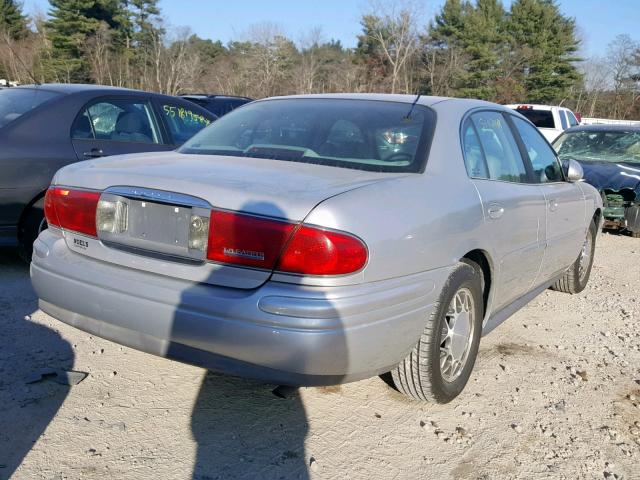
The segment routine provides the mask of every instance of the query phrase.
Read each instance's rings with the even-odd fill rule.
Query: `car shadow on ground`
[[[285,398],[281,398],[272,393],[275,386],[262,384],[258,382],[209,372],[204,378],[192,414],[191,426],[193,438],[197,443],[197,452],[192,478],[199,480],[248,478],[308,479],[307,469],[309,460],[305,455],[304,442],[309,428],[303,404],[296,388],[285,392]]]
[[[308,432],[308,422],[303,403],[296,388],[286,387],[276,391],[280,397],[271,392],[277,386],[211,373],[204,377],[192,414],[192,435],[197,444],[197,455],[193,472],[193,479],[204,480],[221,478],[272,479],[309,479],[308,469],[312,461],[305,453],[305,439]],[[233,352],[242,353],[267,367],[277,370],[304,372],[307,362],[312,361],[306,346],[310,342],[300,330],[295,338],[287,336],[292,330],[278,326],[279,319],[273,318],[273,327],[252,322],[253,308],[245,301],[230,312],[221,314],[225,322],[216,321],[205,329],[209,334],[207,341],[213,350],[230,346],[233,341]],[[203,285],[198,285],[181,293],[181,304],[177,306],[173,321],[172,339],[193,338],[193,329],[203,329],[202,321],[212,320],[199,314],[197,298],[203,298]],[[327,363],[340,374],[347,369],[347,343],[342,329],[335,329],[337,333],[319,332],[312,335],[332,335],[331,350],[325,353],[331,359]],[[264,212],[273,218],[288,218],[275,204],[264,202],[244,205],[240,212]],[[232,227],[237,229],[228,239],[235,248],[252,250],[264,248],[254,243],[242,244],[247,235],[239,223]],[[288,236],[275,240],[276,244],[285,245]],[[215,303],[215,297],[208,300]],[[238,322],[234,332],[234,322]],[[198,336],[197,341],[205,341]],[[221,340],[225,345],[217,345]]]
[[[38,378],[41,373],[54,369],[71,370],[74,362],[74,355],[71,345],[53,330],[31,320],[31,315],[38,309],[36,296],[31,287],[28,265],[18,258],[17,251],[10,249],[0,249],[0,327],[2,331],[0,338],[0,480],[9,479],[55,416],[65,399],[70,387],[47,380],[30,383]]]

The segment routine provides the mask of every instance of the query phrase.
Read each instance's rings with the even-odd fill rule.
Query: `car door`
[[[544,251],[544,238],[541,229],[545,220],[545,201],[539,186],[531,183],[529,172],[510,128],[503,114],[496,111],[483,110],[472,113],[463,124],[463,144],[467,171],[481,199],[485,223],[484,237],[491,239],[492,256],[496,262],[496,290],[493,298],[494,308],[499,309],[532,289],[537,279]]]
[[[533,126],[519,117],[511,116],[512,120],[521,140],[534,174],[534,178],[545,198],[546,206],[546,247],[541,272],[542,277],[550,279],[563,271],[577,259],[582,245],[585,239],[585,224],[586,206],[584,194],[577,184],[565,181],[561,165],[553,149]]]
[[[169,150],[173,148],[162,136],[151,102],[143,97],[139,96],[115,96],[97,98],[85,105],[78,114],[72,126],[71,133],[72,143],[78,159],[83,160],[105,156],[121,154]]]
[[[217,118],[214,114],[196,106],[184,101],[161,98],[157,100],[158,114],[165,126],[169,143],[176,147],[181,145]]]

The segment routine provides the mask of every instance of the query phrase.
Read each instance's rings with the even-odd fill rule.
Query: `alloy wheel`
[[[443,323],[440,342],[440,369],[443,379],[449,383],[455,381],[461,374],[466,364],[474,332],[475,318],[474,298],[470,290],[466,288],[461,288],[456,293],[451,301]]]

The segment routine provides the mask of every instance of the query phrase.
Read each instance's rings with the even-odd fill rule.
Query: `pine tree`
[[[139,51],[144,51],[150,48],[153,44],[158,35],[165,31],[159,25],[159,19],[160,11],[157,5],[158,0],[128,0],[127,3],[130,14],[130,20],[133,31],[132,39],[135,46]]]
[[[23,15],[21,5],[14,0],[0,0],[0,31],[3,31],[9,34],[12,39],[17,40],[25,37],[28,35],[29,31],[27,27],[27,18]]]
[[[122,0],[50,0],[51,7],[50,18],[46,25],[52,45],[52,67],[57,73],[58,77],[67,81],[77,81],[84,82],[88,80],[88,70],[83,52],[89,37],[95,33],[103,22],[117,32],[126,25],[126,16]]]
[[[496,82],[501,74],[500,66],[503,54],[508,43],[504,25],[506,13],[500,0],[477,0],[476,6],[467,1],[447,0],[429,29],[430,41],[433,47],[440,49],[458,49],[465,58],[466,67],[464,73],[452,80],[455,94],[464,97],[494,99],[496,95]]]
[[[446,0],[440,13],[436,15],[435,19],[429,28],[430,41],[442,48],[450,48],[456,46],[463,47],[463,42],[465,27],[465,15],[472,7],[468,1],[462,2],[459,0]]]
[[[521,68],[518,76],[526,91],[526,102],[555,103],[565,98],[570,88],[581,78],[574,62],[579,60],[575,55],[579,45],[575,32],[575,20],[562,15],[555,0],[516,0],[512,5],[506,28],[511,38],[512,48],[520,58]]]
[[[463,39],[465,52],[470,57],[469,66],[469,73],[463,79],[463,87],[460,92],[464,97],[483,98],[492,100],[496,97],[495,82],[501,75],[501,61],[507,42],[504,31],[505,12],[500,0],[478,0],[475,9],[468,8]]]

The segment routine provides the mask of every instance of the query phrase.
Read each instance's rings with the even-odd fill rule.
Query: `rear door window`
[[[555,128],[554,118],[552,112],[549,110],[520,109],[519,109],[516,111],[521,114],[534,124],[537,128]]]
[[[169,131],[173,139],[174,145],[180,145],[211,123],[210,119],[195,111],[182,105],[166,102],[161,103],[162,114]]]
[[[463,145],[465,165],[467,170],[468,175],[472,178],[488,179],[489,178],[487,165],[477,133],[471,120],[467,119],[464,124],[463,129]]]
[[[470,118],[480,143],[486,164],[488,179],[520,183],[527,183],[528,179],[525,165],[509,126],[501,113],[490,111],[483,111],[473,114]]]
[[[36,88],[8,88],[4,89],[0,89],[0,128],[14,121],[26,113],[38,107],[48,101],[61,96],[61,94]]]
[[[153,111],[148,102],[134,100],[114,99],[112,100],[102,100],[92,104],[87,108],[83,109],[74,122],[72,129],[72,139],[89,139],[136,143],[157,144],[162,142],[153,116]]]

